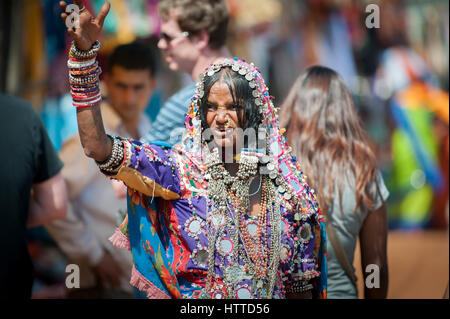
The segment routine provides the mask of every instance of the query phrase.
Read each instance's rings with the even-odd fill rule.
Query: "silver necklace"
[[[249,194],[249,196],[252,196],[258,193],[261,187],[262,181],[262,177],[260,173],[259,184],[258,189],[253,193]]]
[[[238,268],[243,268],[239,263],[240,257],[249,265],[250,275],[253,277],[256,271],[253,264],[249,258],[246,244],[241,244],[240,223],[244,213],[249,209],[249,179],[256,175],[258,159],[250,154],[241,157],[237,174],[234,178],[225,170],[217,152],[211,152],[207,161],[207,171],[208,187],[207,202],[213,203],[207,211],[208,225],[208,272],[206,281],[205,297],[211,297],[216,281],[215,264],[216,245],[220,235],[228,232],[235,248],[231,260],[231,265],[225,264],[220,266],[223,270],[229,299],[235,296],[238,283],[242,278],[235,278],[233,271]],[[253,278],[251,288],[252,294],[271,299],[279,264],[279,253],[281,249],[280,225],[281,221],[280,203],[272,181],[269,178],[268,183],[269,214],[268,218],[271,224],[271,236],[265,240],[270,241],[270,249],[265,252],[269,255],[268,262],[268,273],[262,278]],[[219,214],[225,218],[225,224],[215,227],[210,218],[211,214]],[[240,198],[241,204],[234,209],[233,204],[228,191],[234,192],[236,198]],[[260,175],[260,184],[257,191],[250,195],[258,193],[262,184],[262,176]],[[235,214],[228,215],[228,209]]]

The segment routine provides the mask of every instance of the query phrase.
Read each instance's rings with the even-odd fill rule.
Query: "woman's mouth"
[[[235,128],[217,128],[215,129],[214,130],[214,135],[215,135],[222,138],[231,137],[233,135],[234,129]]]

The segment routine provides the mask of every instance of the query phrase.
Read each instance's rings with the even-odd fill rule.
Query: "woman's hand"
[[[101,33],[104,21],[109,11],[110,7],[109,2],[105,2],[102,6],[96,18],[94,18],[90,13],[84,6],[81,0],[74,0],[74,4],[78,6],[80,11],[79,14],[79,24],[78,28],[74,27],[68,29],[68,34],[74,41],[77,48],[83,51],[86,51],[90,49]],[[65,24],[67,18],[69,15],[66,11],[67,3],[63,1],[60,1],[60,6],[63,12],[61,16]]]
[[[102,162],[106,160],[112,152],[112,144],[111,139],[107,137],[103,124],[99,103],[94,103],[88,107],[77,108],[77,113],[78,131],[83,149],[86,155],[94,159],[98,162]],[[74,0],[74,4],[79,8],[77,19],[79,23],[75,27],[68,26],[68,34],[74,41],[75,45],[79,50],[86,51],[90,50],[97,39],[100,36],[104,21],[110,9],[110,4],[107,2],[102,5],[97,17],[92,16],[88,10],[84,6],[81,0]],[[60,1],[60,6],[63,11],[61,17],[65,24],[67,18],[72,19],[73,13],[67,12],[68,6],[66,2]],[[98,77],[96,77],[95,84],[98,84]],[[97,96],[96,102],[100,102]],[[82,99],[86,96],[82,94]],[[97,95],[100,96],[100,91]]]

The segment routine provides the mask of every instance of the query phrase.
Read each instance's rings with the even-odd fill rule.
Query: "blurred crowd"
[[[311,65],[327,66],[340,74],[352,94],[364,128],[368,131],[376,146],[378,164],[390,194],[387,205],[389,230],[448,229],[449,111],[449,26],[448,1],[392,0],[379,1],[339,0],[227,0],[231,16],[227,45],[232,55],[245,59],[258,65],[279,107],[300,72]],[[9,44],[0,47],[0,90],[29,100],[40,115],[56,150],[60,151],[63,144],[78,132],[67,79],[67,54],[70,43],[60,18],[60,9],[57,0],[3,1],[1,9],[2,31]],[[156,69],[157,85],[144,111],[151,122],[155,120],[163,102],[176,91],[193,82],[189,77],[169,70],[159,53],[156,45],[160,30],[157,8],[158,0],[138,0],[128,1],[110,0],[112,10],[105,21],[99,64],[106,68],[107,58],[116,46],[137,40],[148,45],[159,62]],[[65,298],[64,286],[66,258],[45,228],[39,227],[28,230],[29,248],[35,269],[36,278],[32,293],[35,298]],[[97,13],[104,0],[86,0],[86,7]],[[378,20],[378,27],[372,24]]]

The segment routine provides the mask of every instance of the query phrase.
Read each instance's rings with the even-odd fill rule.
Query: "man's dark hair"
[[[169,20],[170,9],[178,9],[178,14],[177,21],[181,30],[188,32],[190,36],[199,34],[201,30],[206,30],[209,36],[209,47],[212,49],[219,49],[224,46],[226,42],[228,22],[229,22],[229,11],[225,0],[160,0],[159,5],[159,13],[163,20]]]
[[[113,51],[109,57],[106,66],[106,71],[110,74],[114,66],[120,66],[128,70],[148,70],[151,78],[155,77],[156,71],[156,58],[154,53],[152,49],[147,45],[143,43],[139,42],[133,42],[131,43],[117,46]]]

